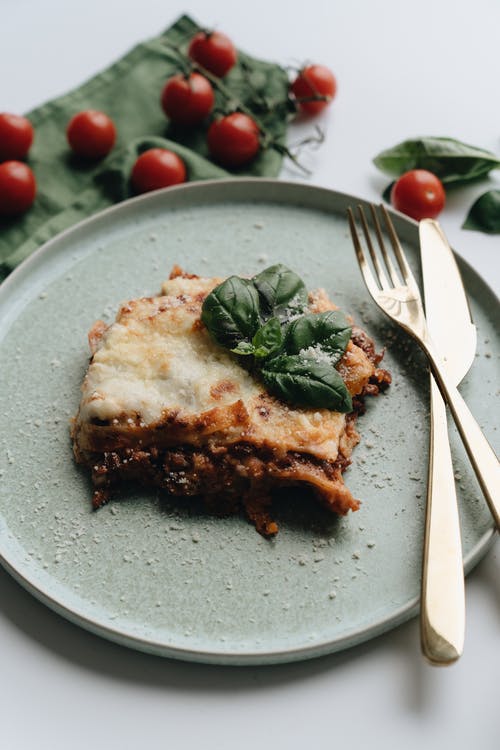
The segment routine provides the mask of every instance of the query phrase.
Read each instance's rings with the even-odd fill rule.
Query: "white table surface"
[[[498,542],[466,581],[467,627],[464,657],[450,669],[433,669],[420,657],[418,625],[415,620],[364,645],[333,656],[287,666],[260,668],[222,668],[176,662],[137,653],[91,635],[47,610],[0,569],[0,746],[6,750],[169,747],[214,749],[281,748],[441,748],[490,750],[499,747],[498,678],[500,671],[500,546]],[[0,111],[23,112],[77,85],[141,40],[155,35],[187,9],[199,21],[226,31],[240,47],[260,57],[290,65],[308,59],[330,65],[339,80],[338,97],[321,122],[328,136],[320,150],[304,157],[313,170],[311,182],[377,200],[387,181],[371,164],[371,158],[382,149],[414,135],[447,135],[500,153],[500,102],[498,94],[500,7],[498,0],[423,0],[413,3],[395,0],[277,2],[192,1],[189,6],[163,0],[0,0]],[[453,246],[499,291],[500,238],[462,230],[461,223],[474,198],[490,186],[500,187],[499,172],[490,181],[454,192],[441,219]],[[300,128],[293,128],[290,139],[298,139]],[[287,168],[282,176],[294,177]]]

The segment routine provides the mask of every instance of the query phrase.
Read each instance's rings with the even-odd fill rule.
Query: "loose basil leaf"
[[[256,358],[263,358],[275,353],[281,348],[283,340],[283,336],[279,319],[275,317],[268,320],[262,327],[258,329],[252,341],[254,349],[254,354]]]
[[[461,184],[486,176],[492,169],[500,168],[500,159],[493,153],[461,142],[452,138],[434,137],[423,137],[412,140],[407,140],[387,150],[381,152],[373,159],[373,163],[382,171],[390,175],[398,176],[410,170],[418,168],[427,169],[440,178],[445,185]]]
[[[308,298],[306,287],[298,275],[282,264],[277,264],[266,269],[251,279],[259,294],[262,310],[265,316],[276,315],[281,318],[294,311],[301,312],[307,305]]]
[[[278,355],[265,363],[261,371],[264,382],[269,391],[282,400],[298,405],[329,409],[340,412],[352,412],[352,400],[345,384],[337,370],[330,363],[318,362],[311,358],[300,355]]]
[[[248,280],[235,276],[231,276],[213,290],[206,298],[203,304],[201,318],[215,340],[220,344],[230,349],[236,347],[239,342],[253,337],[260,324],[259,313],[259,301],[258,294],[253,284]]]
[[[479,197],[470,209],[467,217],[462,228],[481,231],[487,233],[496,234],[500,233],[500,190],[490,190]]]

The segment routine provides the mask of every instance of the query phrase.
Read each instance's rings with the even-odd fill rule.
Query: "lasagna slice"
[[[125,484],[134,481],[161,489],[179,498],[202,497],[213,512],[224,513],[235,512],[242,506],[261,534],[272,535],[279,529],[270,514],[272,488],[295,485],[311,488],[319,501],[331,511],[343,515],[360,505],[344,484],[342,474],[359,439],[354,423],[365,393],[377,394],[379,387],[391,379],[385,371],[376,369],[380,356],[375,354],[372,342],[357,328],[337,368],[354,400],[355,411],[348,415],[327,410],[291,406],[270,395],[259,381],[236,361],[236,357],[216,344],[200,319],[203,300],[222,279],[191,276],[175,268],[158,296],[131,300],[122,306],[110,327],[99,320],[88,333],[92,357],[82,387],[81,404],[71,426],[75,459],[90,468],[94,489],[93,506],[100,507]],[[336,308],[322,289],[309,295],[309,312],[320,312]]]

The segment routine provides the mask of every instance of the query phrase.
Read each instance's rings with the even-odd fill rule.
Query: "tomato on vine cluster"
[[[172,46],[179,58],[179,71],[166,81],[161,92],[161,106],[168,119],[178,127],[188,128],[205,127],[208,152],[214,161],[229,169],[242,167],[252,162],[263,148],[274,148],[294,159],[284,144],[275,141],[249,108],[235,99],[233,93],[222,80],[231,73],[238,60],[238,53],[231,39],[222,32],[199,29],[192,37],[183,52]],[[29,166],[23,162],[33,142],[34,131],[30,121],[22,116],[4,113],[0,117],[0,216],[13,216],[21,214],[31,206],[35,198],[37,187],[35,177]],[[70,149],[80,158],[92,163],[104,159],[114,147],[117,139],[117,127],[107,113],[95,109],[88,109],[76,113],[67,124],[66,136]],[[177,154],[167,149],[153,147],[137,157],[130,174],[130,186],[135,193],[142,193],[181,183],[187,179],[186,164]],[[315,115],[329,105],[335,95],[337,86],[335,78],[329,69],[320,65],[308,65],[300,70],[295,80],[290,83],[288,93],[280,104],[292,105],[299,111]]]
[[[200,30],[189,41],[186,60],[179,48],[173,47],[172,51],[177,53],[181,71],[167,80],[161,94],[161,103],[164,113],[174,124],[189,127],[199,126],[205,123],[216,106],[216,115],[208,127],[206,136],[209,153],[214,161],[229,169],[242,167],[250,163],[264,147],[274,148],[294,158],[283,144],[275,142],[250,110],[240,102],[235,102],[234,95],[226,88],[221,79],[227,75],[237,62],[238,54],[232,41],[223,32]],[[330,104],[336,93],[337,85],[335,77],[329,69],[321,65],[309,65],[302,68],[289,86],[288,99],[297,110],[316,115]],[[227,108],[215,101],[215,91],[226,101]]]

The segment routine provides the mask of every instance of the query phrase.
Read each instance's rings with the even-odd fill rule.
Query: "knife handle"
[[[474,470],[495,521],[496,526],[500,531],[500,465],[494,451],[488,442],[459,392],[447,375],[445,366],[428,340],[424,345],[434,375],[442,395],[449,407]]]
[[[465,623],[465,608],[464,579],[460,527],[453,469],[448,434],[446,408],[437,384],[431,375],[431,412],[429,468],[423,557],[420,626],[422,652],[431,663],[437,665],[451,664],[461,656],[463,650]]]

